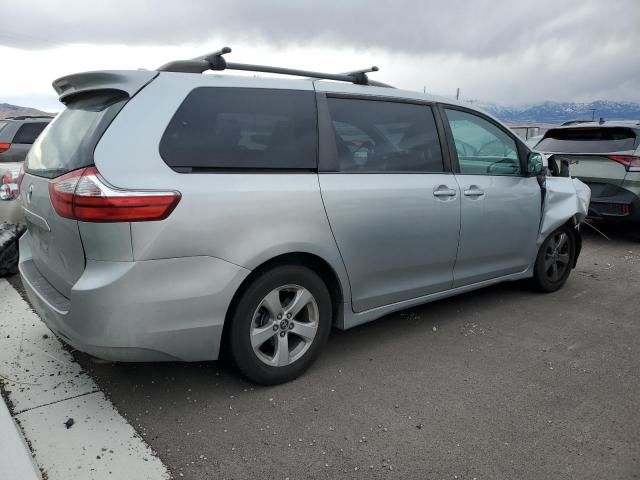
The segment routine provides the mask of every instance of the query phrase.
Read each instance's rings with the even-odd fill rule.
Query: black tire
[[[326,285],[319,276],[310,269],[297,265],[275,267],[254,279],[241,295],[230,320],[229,344],[232,357],[239,370],[249,379],[259,384],[268,385],[283,383],[294,379],[303,373],[318,357],[328,338],[332,323],[332,308],[331,297]],[[289,321],[285,317],[281,320],[266,307],[267,296],[276,293],[280,305],[290,305],[287,295],[294,295],[305,290],[310,293],[315,304],[310,303]],[[280,357],[276,352],[278,337],[287,337],[287,348],[297,345],[300,357],[283,366],[276,366],[265,363],[270,356],[273,348],[273,361],[277,362]],[[268,336],[266,325],[279,329],[255,351],[251,339],[251,334],[261,327]],[[305,325],[315,325],[315,336],[309,341],[296,334],[297,327],[300,323],[304,325],[312,317],[316,320]],[[296,325],[282,328],[282,320]],[[286,357],[288,362],[295,350],[291,354],[287,351]],[[302,287],[298,291],[295,287]],[[261,350],[266,348],[266,353]]]
[[[20,225],[0,224],[0,278],[6,276],[18,273],[18,264],[19,258],[18,241],[20,236],[25,230],[24,226]]]
[[[535,263],[534,270],[533,284],[540,291],[549,293],[556,291],[564,285],[568,278],[574,265],[577,252],[576,245],[576,241],[573,230],[568,226],[562,226],[550,234],[540,247]]]

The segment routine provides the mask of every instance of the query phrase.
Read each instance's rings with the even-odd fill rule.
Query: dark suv
[[[8,118],[0,119],[0,162],[23,162],[34,141],[52,119],[50,116],[18,116]]]

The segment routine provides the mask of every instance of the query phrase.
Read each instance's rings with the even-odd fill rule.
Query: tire
[[[25,230],[24,226],[20,225],[4,224],[0,224],[0,278],[18,273],[18,263],[19,259],[18,242],[20,236]]]
[[[556,291],[562,287],[566,282],[574,265],[577,252],[575,236],[571,228],[567,226],[562,226],[550,234],[545,240],[540,248],[535,262],[533,282],[535,287],[539,290],[547,293]]]
[[[296,265],[275,267],[256,278],[241,295],[231,318],[229,344],[232,357],[239,370],[249,379],[259,384],[270,385],[287,382],[301,375],[318,357],[328,338],[332,323],[332,303],[327,287],[320,277],[308,268]]]

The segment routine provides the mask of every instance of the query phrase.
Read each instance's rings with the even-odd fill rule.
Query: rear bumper
[[[213,360],[217,358],[227,309],[236,290],[249,271],[231,263],[213,257],[189,257],[130,262],[87,261],[85,271],[73,287],[69,298],[64,297],[51,286],[34,265],[29,245],[30,237],[28,231],[20,240],[20,273],[28,296],[33,306],[49,328],[76,349],[106,360],[117,361],[190,361]]]
[[[640,222],[640,197],[634,193],[624,188],[617,188],[614,195],[592,197],[589,207],[589,218],[623,222]]]

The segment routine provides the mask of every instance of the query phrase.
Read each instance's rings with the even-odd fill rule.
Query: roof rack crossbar
[[[270,66],[227,62],[223,55],[232,52],[231,47],[223,47],[222,49],[190,60],[181,60],[169,62],[156,70],[167,72],[198,73],[202,73],[208,70],[232,70],[271,73],[340,81],[364,85],[369,85],[369,80],[365,73],[379,71],[378,67],[374,66],[368,68],[345,73],[334,74],[311,71]]]

